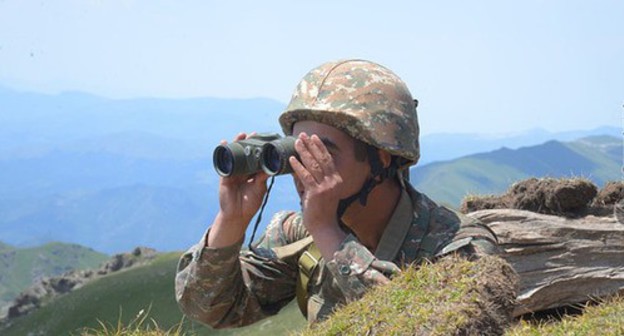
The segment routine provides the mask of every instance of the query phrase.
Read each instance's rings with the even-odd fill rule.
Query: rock
[[[154,249],[142,247],[137,247],[130,253],[126,253],[118,254],[114,255],[111,259],[103,264],[97,272],[101,275],[104,275],[113,272],[115,272],[121,269],[130,267],[138,263],[143,263],[155,257],[157,253]]]
[[[514,209],[477,210],[467,216],[479,219],[491,228],[497,235],[501,246],[505,251],[504,257],[516,271],[520,278],[518,304],[514,311],[515,316],[573,304],[582,303],[592,299],[607,296],[624,290],[624,225],[619,223],[614,217],[598,217],[591,215],[581,218],[567,218]]]

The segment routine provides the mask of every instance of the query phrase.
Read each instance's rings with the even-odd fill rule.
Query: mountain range
[[[504,147],[490,152],[473,154],[452,160],[433,163],[412,168],[410,173],[412,184],[418,189],[426,193],[434,199],[456,208],[467,194],[496,194],[504,192],[514,182],[531,177],[584,177],[602,187],[607,181],[617,181],[622,179],[623,142],[621,138],[604,135],[585,137],[574,141],[564,142],[551,140],[539,145],[511,149]]]
[[[218,179],[212,168],[211,154],[215,145],[242,130],[281,132],[276,121],[284,106],[279,102],[262,98],[245,100],[204,98],[175,100],[150,98],[115,100],[75,92],[53,95],[19,92],[0,88],[0,223],[0,237],[5,242],[18,247],[37,246],[53,240],[76,243],[110,254],[142,245],[166,251],[184,249],[199,240],[216,212]],[[535,174],[557,176],[581,175],[589,177],[597,183],[620,178],[621,146],[620,130],[614,127],[603,127],[595,130],[557,133],[536,130],[506,137],[471,134],[429,134],[421,138],[423,160],[412,170],[412,184],[442,203],[457,207],[462,196],[467,193],[494,193],[518,179]],[[263,224],[276,210],[300,208],[289,177],[277,177],[265,212]],[[577,141],[567,141],[597,134],[605,135]]]

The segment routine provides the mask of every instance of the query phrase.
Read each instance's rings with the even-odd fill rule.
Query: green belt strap
[[[299,270],[298,274],[296,290],[297,302],[301,312],[307,319],[307,302],[309,297],[309,293],[308,289],[309,281],[317,267],[321,258],[321,254],[316,244],[312,243],[308,247],[306,251],[304,251],[298,261]]]

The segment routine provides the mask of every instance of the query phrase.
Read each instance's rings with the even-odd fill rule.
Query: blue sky
[[[83,91],[114,98],[149,97],[185,98],[202,96],[235,98],[268,97],[286,103],[298,80],[310,69],[328,60],[353,57],[373,60],[392,69],[407,82],[414,96],[420,100],[419,116],[423,132],[508,133],[539,127],[552,131],[587,129],[603,125],[622,126],[624,95],[624,1],[618,1],[427,1],[208,1],[34,1],[0,0],[0,86],[38,92]]]

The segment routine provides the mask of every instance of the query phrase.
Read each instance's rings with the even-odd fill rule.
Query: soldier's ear
[[[383,168],[387,168],[390,166],[392,159],[392,158],[391,154],[382,149],[378,149],[378,154],[380,161],[382,164]]]

